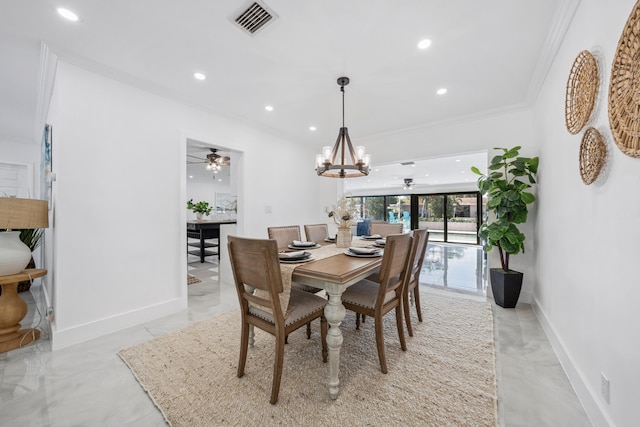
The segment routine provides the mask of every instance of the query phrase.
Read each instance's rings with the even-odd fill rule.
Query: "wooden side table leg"
[[[40,337],[40,331],[36,329],[20,329],[20,323],[29,311],[26,303],[17,293],[18,282],[15,283],[2,285],[2,293],[0,296],[0,352],[6,352],[20,347],[30,343]]]

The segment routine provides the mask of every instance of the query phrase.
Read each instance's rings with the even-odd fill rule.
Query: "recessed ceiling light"
[[[431,44],[432,43],[430,39],[424,39],[420,41],[417,46],[420,49],[427,49]]]
[[[267,105],[263,108],[265,108],[265,110],[270,112],[274,110],[274,107],[270,105]]]
[[[465,174],[467,172],[463,170],[463,171],[460,172],[463,174]]]
[[[192,179],[193,179],[193,175],[190,175],[189,178]]]
[[[461,159],[457,159],[454,161],[458,162],[461,162]]]
[[[310,126],[309,129],[311,131],[315,131],[318,129],[314,126]]]
[[[194,74],[194,78],[198,80],[204,80],[206,79],[206,75],[202,74],[204,73],[197,72],[195,73]]]
[[[218,182],[222,182],[222,179],[218,179]]]
[[[447,93],[447,89],[445,88],[441,88],[436,91],[436,93],[439,95],[443,95]]]
[[[428,175],[430,174],[425,174],[426,177],[430,176]]]
[[[67,9],[63,8],[58,8],[57,11],[60,15],[66,19],[75,22],[79,20],[78,15],[77,15],[73,12]]]
[[[378,172],[379,172],[379,169],[376,169],[373,171]]]

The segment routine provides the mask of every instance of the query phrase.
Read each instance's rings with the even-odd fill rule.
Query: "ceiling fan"
[[[413,179],[411,178],[405,178],[404,180],[404,184],[403,188],[404,190],[408,190],[412,189],[413,183]]]
[[[206,154],[205,159],[202,159],[196,156],[190,155],[188,153],[187,157],[198,159],[197,161],[187,161],[187,164],[197,164],[202,163],[206,164],[206,169],[213,171],[214,174],[220,171],[223,166],[230,166],[230,156],[221,156],[218,152],[218,148],[210,148],[211,153]]]

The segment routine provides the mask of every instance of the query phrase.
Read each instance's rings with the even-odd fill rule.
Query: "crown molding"
[[[542,88],[554,60],[568,30],[581,0],[561,0],[548,31],[546,39],[535,70],[528,89],[526,99],[528,105],[533,105],[537,98]]]

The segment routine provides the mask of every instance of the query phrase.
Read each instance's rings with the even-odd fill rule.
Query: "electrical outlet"
[[[602,373],[601,374],[601,393],[606,403],[610,403],[610,383],[608,378]]]

